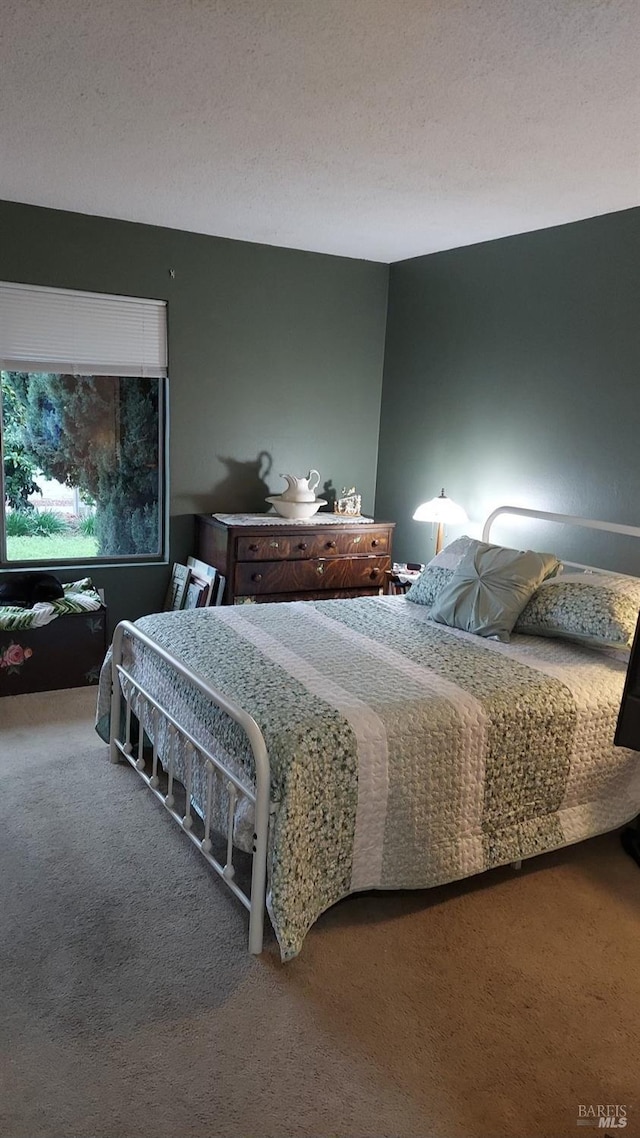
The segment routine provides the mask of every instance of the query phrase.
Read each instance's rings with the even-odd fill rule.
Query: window
[[[0,378],[3,506],[0,536],[0,554],[3,565],[100,561],[155,560],[164,553],[164,414],[166,371],[166,306],[162,302],[0,283]]]

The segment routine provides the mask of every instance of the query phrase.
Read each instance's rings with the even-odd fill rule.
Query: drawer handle
[[[380,571],[379,567],[375,567],[371,569],[371,576],[374,577],[378,575]]]
[[[262,574],[260,573],[253,573],[251,579],[256,582],[258,582],[262,580]]]
[[[336,548],[336,542],[334,541],[330,541],[326,543],[326,548],[333,549],[331,548]]]
[[[373,539],[371,543],[372,547],[377,547],[380,543],[379,539]]]
[[[306,550],[307,548],[307,543],[305,542],[300,542],[298,545],[298,549],[302,551]]]
[[[278,541],[273,540],[269,543],[271,548],[279,548],[279,544]]]
[[[259,548],[258,544],[252,542],[249,546],[249,550],[252,551],[257,551]]]

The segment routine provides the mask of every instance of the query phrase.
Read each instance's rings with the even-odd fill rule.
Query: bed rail
[[[535,510],[528,508],[503,505],[496,508],[485,520],[482,532],[482,541],[489,542],[492,525],[498,517],[505,514],[526,517],[536,520],[556,522],[566,525],[572,525],[604,532],[640,538],[640,527],[589,519],[577,516],[545,511]],[[614,571],[574,562],[563,559],[563,565],[578,569],[595,571],[601,574],[610,575],[619,575]]]
[[[249,951],[257,955],[262,951],[266,886],[266,865],[270,818],[273,809],[270,798],[270,764],[265,740],[255,719],[129,621],[122,621],[115,629],[112,650],[112,681],[110,743],[110,760],[116,764],[123,758],[127,760],[217,873],[249,912]],[[123,662],[123,649],[126,638],[138,641],[192,685],[240,726],[248,738],[254,757],[256,777],[254,791],[248,789],[220,759],[199,742],[136,680]],[[255,817],[250,895],[246,894],[236,882],[233,861],[233,831],[237,804],[243,796],[253,804]],[[224,866],[212,853],[211,832],[213,777],[224,780],[229,797],[226,862]],[[140,729],[136,755],[131,740],[131,697],[126,698],[121,683],[123,678],[137,694],[140,712],[148,711],[155,725],[152,743],[151,774],[146,774],[144,752],[144,731]],[[196,754],[202,757],[207,778],[206,808],[204,812],[204,835],[201,839],[193,830],[191,799],[193,761]],[[181,815],[176,808],[174,790],[176,742],[179,735],[184,740],[186,751],[185,814]],[[169,738],[168,755],[166,759],[167,793],[161,792],[158,771],[158,727],[161,717],[166,721]],[[119,738],[123,698],[126,704],[123,740]],[[140,714],[141,727],[145,716]]]

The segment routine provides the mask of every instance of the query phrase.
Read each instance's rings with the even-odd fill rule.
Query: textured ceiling
[[[0,0],[0,198],[278,245],[390,261],[635,206],[640,203],[640,0]]]

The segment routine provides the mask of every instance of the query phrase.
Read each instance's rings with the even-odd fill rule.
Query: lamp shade
[[[413,515],[413,520],[451,525],[463,524],[468,520],[464,509],[446,496],[443,488],[440,495],[418,506]]]

